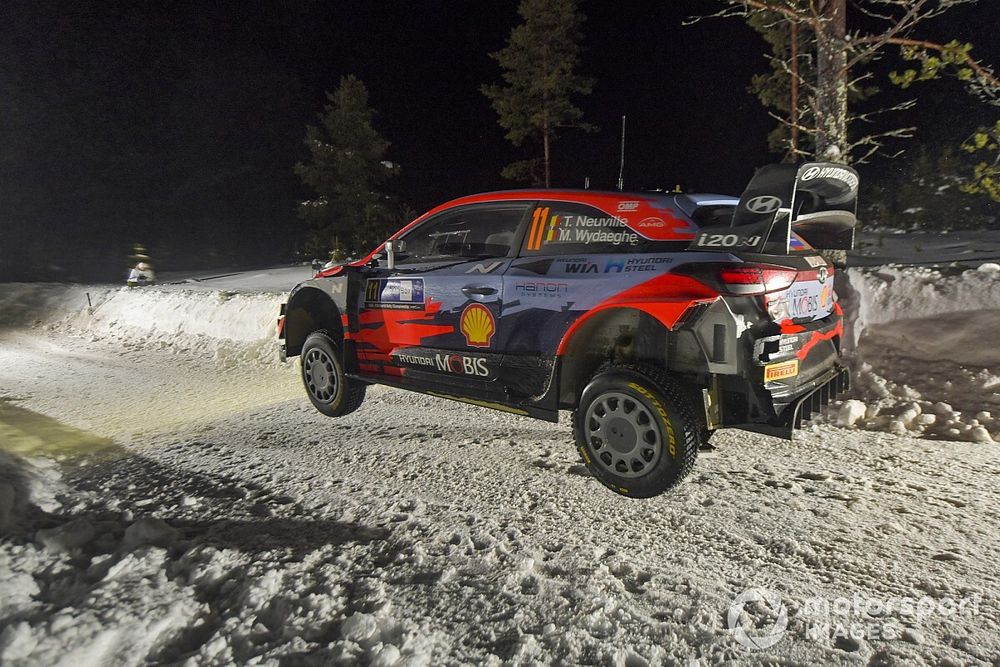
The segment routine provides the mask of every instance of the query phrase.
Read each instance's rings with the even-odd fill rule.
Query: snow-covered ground
[[[301,278],[281,271],[252,273],[254,287],[241,287],[241,276],[140,290],[0,284],[0,665],[264,664],[584,664],[643,665],[740,663],[934,665],[995,664],[1000,660],[999,511],[1000,435],[1000,388],[1000,269],[884,267],[851,270],[857,316],[854,396],[791,443],[738,431],[720,431],[686,483],[670,494],[646,501],[625,500],[603,489],[577,460],[568,427],[376,387],[360,411],[342,420],[326,419],[310,408],[293,367],[273,358],[274,324],[283,290]]]

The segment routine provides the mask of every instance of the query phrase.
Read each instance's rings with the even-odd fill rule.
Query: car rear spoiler
[[[830,163],[806,163],[800,166],[781,164],[768,165],[758,170],[741,196],[730,225],[703,228],[692,243],[691,249],[724,248],[770,254],[788,254],[797,241],[792,233],[816,249],[831,250],[848,250],[853,249],[859,179],[856,171],[845,165]]]

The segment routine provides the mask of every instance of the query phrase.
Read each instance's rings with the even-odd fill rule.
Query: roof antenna
[[[619,191],[623,191],[623,180],[625,157],[625,138],[626,116],[622,115],[621,134],[621,147],[620,151],[621,155],[620,166],[620,170],[617,187]]]

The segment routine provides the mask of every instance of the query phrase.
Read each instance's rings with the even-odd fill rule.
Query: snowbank
[[[882,323],[923,318],[947,313],[970,312],[1000,309],[1000,266],[987,262],[976,269],[945,269],[909,266],[905,267],[891,266],[868,269],[848,269],[851,286],[858,292],[859,305],[855,327],[855,340],[867,329]]]
[[[833,419],[842,425],[921,436],[989,442],[1000,438],[1000,396],[1000,349],[989,343],[1000,328],[1000,266],[987,262],[976,269],[885,266],[848,270],[856,312],[853,330],[855,388],[850,398],[861,403],[848,404]],[[0,284],[0,312],[4,313],[2,324],[18,327],[41,327],[110,343],[125,351],[152,347],[169,350],[182,357],[212,356],[225,366],[277,362],[276,319],[285,293],[209,290],[207,281],[192,289],[185,285],[137,289],[37,284]],[[225,277],[226,285],[237,287],[242,279],[259,286],[290,279],[291,274],[275,277],[268,272]]]
[[[149,347],[174,349],[180,354],[212,354],[223,363],[271,363],[277,360],[276,323],[284,293],[240,293],[228,291],[198,291],[165,287],[133,289],[102,286],[71,286],[47,284],[0,284],[0,312],[4,313],[2,324],[10,326],[29,326],[67,332],[113,343],[129,349]]]
[[[1000,327],[1000,266],[987,262],[976,269],[904,267],[849,270],[850,281],[857,294],[857,316],[853,326],[856,351],[853,395],[832,418],[840,425],[907,435],[988,443],[1000,440],[1000,349],[994,343]]]

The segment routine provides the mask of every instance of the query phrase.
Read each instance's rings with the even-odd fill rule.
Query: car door
[[[422,388],[465,386],[471,394],[496,381],[501,356],[500,335],[503,276],[517,250],[522,229],[534,202],[498,202],[462,206],[434,215],[401,237],[404,249],[396,255],[395,268],[371,273],[366,280],[360,314],[360,329],[357,348],[362,373],[395,378],[397,383]]]
[[[604,301],[668,270],[674,260],[670,252],[687,246],[687,242],[658,242],[643,236],[627,226],[623,218],[583,202],[539,201],[534,210],[518,256],[504,275],[503,336],[502,344],[507,354],[504,360],[504,377],[515,374],[523,380],[521,392],[528,395],[540,392],[548,378],[548,367],[533,370],[535,360],[552,359],[561,340],[576,320]]]

